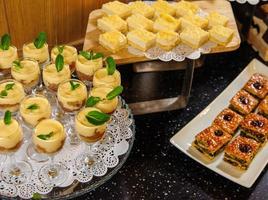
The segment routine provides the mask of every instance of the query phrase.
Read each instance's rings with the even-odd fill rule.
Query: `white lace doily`
[[[55,156],[55,162],[59,162],[65,165],[68,171],[69,176],[65,182],[58,187],[66,187],[71,185],[76,180],[82,183],[90,182],[94,176],[99,177],[105,176],[108,170],[117,166],[121,160],[118,156],[125,154],[129,148],[129,142],[133,135],[131,127],[134,119],[130,118],[131,113],[125,106],[124,100],[120,100],[121,104],[117,109],[112,116],[113,120],[109,123],[104,137],[101,141],[94,144],[92,148],[93,153],[96,160],[87,173],[81,173],[75,165],[75,160],[81,153],[85,153],[85,149],[82,142],[78,145],[71,145],[67,138],[63,147]],[[31,164],[32,168],[32,174],[30,179],[25,183],[18,185],[13,185],[5,183],[2,176],[0,178],[0,195],[12,198],[18,196],[21,198],[26,199],[32,198],[35,193],[43,194],[47,194],[53,190],[53,185],[46,185],[39,180],[38,173],[41,167],[50,161],[39,163],[27,157],[26,151],[31,141],[30,137],[33,131],[22,124],[23,130],[26,137],[22,146],[16,153],[16,160],[23,160]],[[10,160],[3,160],[3,156],[0,170],[2,172],[2,167]],[[64,124],[65,128],[71,125],[69,124]],[[68,122],[71,123],[72,119]]]
[[[210,41],[209,41],[199,48],[198,49],[194,49],[186,45],[182,44],[177,45],[176,47],[169,51],[166,51],[156,46],[150,49],[145,52],[138,50],[130,46],[128,46],[128,52],[132,54],[138,56],[144,56],[150,59],[158,59],[165,62],[169,61],[174,60],[179,62],[185,60],[185,58],[192,59],[198,59],[201,55],[203,53],[208,53],[212,50],[210,49],[217,46],[217,44]],[[197,14],[197,15],[203,18],[204,18],[209,14],[201,10],[200,8]],[[152,4],[152,1],[145,1],[148,5]]]
[[[238,3],[242,3],[242,4],[247,2],[253,5],[255,5],[259,3],[261,1],[268,1],[266,0],[228,0],[231,1],[237,1]]]

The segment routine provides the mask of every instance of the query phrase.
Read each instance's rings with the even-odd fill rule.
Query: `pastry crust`
[[[268,133],[268,120],[262,116],[257,114],[252,113],[248,115],[247,115],[243,121],[241,123],[241,135],[251,138],[257,141],[258,142],[264,143],[267,139]]]
[[[262,100],[258,107],[258,114],[265,116],[267,119],[268,115],[268,96],[266,96],[265,99]]]
[[[231,104],[230,107],[241,114],[244,115],[248,114],[254,110],[258,104],[259,101],[247,92],[245,90],[241,90],[231,99],[230,104]]]
[[[267,78],[260,74],[255,73],[257,74],[254,74],[246,84],[245,83],[244,89],[253,95],[261,99],[263,99],[268,93],[268,83]]]
[[[243,117],[235,112],[228,108],[226,108],[220,113],[218,115],[214,121],[213,123],[217,125],[225,131],[232,135],[234,135],[240,123],[242,122],[243,118]]]
[[[257,153],[260,147],[260,144],[254,140],[252,139],[240,136],[238,136],[226,147],[225,151],[224,160],[229,163],[241,169],[247,169],[254,157]]]
[[[218,126],[217,125],[213,125],[205,129],[199,133],[195,136],[195,140],[192,145],[198,150],[209,158],[212,159],[220,153],[228,142],[232,139],[232,136],[228,133],[223,130]]]

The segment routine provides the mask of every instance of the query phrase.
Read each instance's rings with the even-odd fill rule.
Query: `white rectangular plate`
[[[223,157],[224,153],[222,153],[215,158],[215,159],[211,161],[207,159],[199,152],[190,145],[195,140],[195,135],[207,127],[212,123],[214,119],[224,108],[228,107],[230,99],[239,91],[250,78],[254,73],[259,73],[268,76],[268,67],[263,64],[258,60],[254,59],[250,63],[229,86],[208,106],[183,128],[169,140],[171,143],[187,155],[201,164],[208,168],[232,181],[245,187],[251,187],[258,177],[263,169],[266,165],[268,161],[268,144],[263,147],[256,156],[247,170],[243,171],[238,169],[223,161]],[[238,132],[236,135],[240,134]]]

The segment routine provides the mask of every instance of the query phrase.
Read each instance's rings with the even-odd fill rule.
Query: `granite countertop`
[[[131,153],[125,164],[117,174],[105,184],[93,191],[81,197],[81,199],[122,199],[126,200],[139,199],[151,200],[160,199],[240,199],[268,199],[267,186],[268,188],[268,177],[267,166],[263,171],[253,186],[249,189],[245,188],[234,183],[207,169],[185,155],[169,143],[169,139],[209,104],[215,98],[223,91],[226,87],[243,69],[252,59],[258,56],[249,45],[242,43],[240,48],[236,51],[231,53],[207,55],[203,67],[196,69],[194,76],[192,91],[188,106],[184,109],[175,111],[135,116],[136,124],[136,139]],[[119,68],[123,76],[123,84],[126,89],[123,97],[129,102],[143,100],[149,97],[154,98],[166,96],[173,96],[177,91],[176,87],[180,87],[179,79],[183,78],[183,71],[176,71],[156,73],[137,74],[133,74],[131,66],[122,66]],[[155,83],[150,86],[150,82]],[[149,90],[153,94],[148,94]],[[139,86],[143,83],[142,87]]]

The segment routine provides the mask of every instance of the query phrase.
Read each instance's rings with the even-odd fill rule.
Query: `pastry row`
[[[254,74],[241,90],[235,94],[235,96],[231,99],[229,108],[224,109],[214,120],[211,126],[202,131],[196,135],[195,140],[192,145],[199,151],[211,159],[215,158],[217,155],[225,149],[224,160],[229,163],[242,169],[247,169],[253,159],[262,146],[265,145],[268,138],[268,121],[267,117],[268,111],[268,79],[264,76],[260,74]],[[240,134],[233,139],[233,138],[239,128]]]
[[[220,45],[227,45],[232,39],[234,32],[233,30],[227,27],[228,21],[227,17],[216,12],[212,12],[206,17],[201,17],[197,14],[200,9],[196,4],[186,1],[181,1],[178,3],[171,3],[161,0],[159,0],[151,4],[151,6],[141,1],[136,1],[129,4],[125,4],[117,1],[107,3],[102,6],[103,15],[97,21],[97,27],[103,32],[99,37],[99,43],[111,52],[115,53],[121,49],[125,48],[127,44],[142,51],[145,51],[156,45],[167,51],[172,49],[181,42],[195,49],[199,47],[209,40],[213,41]]]

